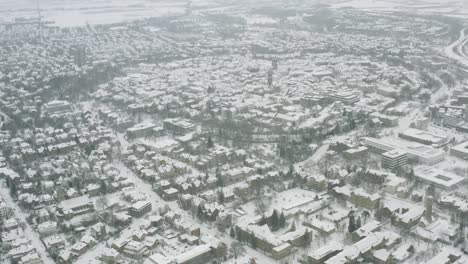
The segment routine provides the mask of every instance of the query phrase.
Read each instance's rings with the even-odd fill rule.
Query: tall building
[[[139,218],[141,217],[152,210],[152,206],[150,202],[146,201],[139,201],[137,202],[136,202],[131,206],[129,211],[131,216]]]
[[[433,204],[433,198],[432,196],[428,196],[426,197],[425,206],[426,208],[425,213],[425,217],[428,222],[432,222],[432,214],[433,208],[432,210]]]
[[[420,118],[416,120],[416,128],[422,130],[427,130],[428,128],[430,123],[430,119],[428,118]]]
[[[402,150],[397,149],[393,149],[395,150],[388,151],[382,154],[382,167],[387,168],[391,170],[393,170],[397,168],[401,168],[403,166],[407,164],[408,158],[408,153]]]

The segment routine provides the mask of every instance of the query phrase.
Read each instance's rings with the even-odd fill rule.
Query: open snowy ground
[[[297,1],[283,0],[241,0],[235,1],[227,0],[103,0],[0,0],[0,22],[7,22],[12,21],[16,18],[38,18],[38,2],[44,20],[53,21],[59,26],[81,26],[87,24],[105,24],[122,22],[145,18],[184,14],[189,6],[195,9],[209,11],[223,11],[232,8],[261,6],[276,3],[280,3],[286,6],[291,5],[313,5],[318,3],[330,5],[334,8],[355,8],[378,11],[408,11],[418,13],[427,13],[442,14],[460,17],[468,17],[468,2],[459,0],[449,0],[443,1],[433,0],[326,0]]]
[[[152,1],[146,0],[82,0],[78,1],[72,0],[39,0],[39,5],[43,19],[47,21],[53,21],[59,26],[80,26],[87,23],[92,24],[105,24],[121,22],[150,17],[183,14],[186,9],[187,1],[171,0]],[[0,19],[4,22],[11,21],[18,17],[29,18],[35,18],[38,16],[37,9],[37,0],[0,0]]]
[[[445,1],[437,0],[337,0],[327,1],[321,0],[322,3],[328,3],[335,8],[354,8],[377,11],[401,11],[415,13],[435,14],[455,16],[456,17],[468,17],[468,2],[463,0],[443,0]]]

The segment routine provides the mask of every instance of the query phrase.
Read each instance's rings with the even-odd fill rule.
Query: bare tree
[[[230,251],[232,252],[235,258],[236,259],[245,252],[245,249],[242,243],[238,241],[235,241],[231,243]]]

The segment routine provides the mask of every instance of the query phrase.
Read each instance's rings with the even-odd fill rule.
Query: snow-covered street
[[[6,204],[12,208],[14,208],[14,215],[20,223],[24,224],[24,229],[23,229],[25,237],[30,240],[33,246],[39,254],[41,258],[44,262],[44,264],[53,264],[55,263],[50,257],[44,245],[40,239],[39,234],[33,230],[29,224],[26,220],[27,214],[21,210],[17,204],[15,203],[10,195],[10,190],[6,187],[6,183],[4,180],[0,180],[0,195],[3,199]]]

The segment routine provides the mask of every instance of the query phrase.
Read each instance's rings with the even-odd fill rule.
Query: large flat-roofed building
[[[399,149],[408,152],[408,159],[416,160],[418,162],[422,164],[429,165],[433,165],[439,163],[445,159],[445,152],[441,150],[432,147],[417,143],[413,142],[404,144],[404,143],[393,142],[385,140],[368,137],[362,138],[362,142],[370,149],[381,154],[395,149]]]
[[[447,264],[460,264],[467,263],[468,261],[468,257],[463,254],[463,252],[462,252],[457,249],[448,248],[444,248],[436,255],[428,261],[423,264],[438,264],[442,263]]]
[[[346,104],[353,104],[359,101],[360,100],[358,94],[351,91],[343,91],[341,92],[337,92],[330,95],[330,99],[331,99],[334,101],[340,101]]]
[[[71,218],[77,215],[83,214],[94,211],[94,204],[92,200],[87,196],[83,195],[85,196],[81,196],[63,201],[59,203],[57,207],[59,214],[59,216],[63,216],[67,218]]]
[[[405,139],[413,141],[427,145],[432,145],[430,146],[438,147],[442,146],[448,142],[448,137],[446,136],[436,134],[426,131],[418,129],[413,128],[409,128],[399,133],[399,137]]]
[[[279,213],[284,213],[285,217],[289,218],[299,214],[306,213],[310,213],[318,211],[325,207],[323,200],[328,199],[325,195],[318,200],[316,199],[317,195],[315,192],[298,188],[294,188],[279,193],[272,201]],[[273,210],[271,210],[270,215]]]
[[[170,264],[174,263],[181,264],[201,264],[210,263],[218,258],[223,257],[226,253],[226,246],[221,241],[213,240],[208,243],[196,246],[176,256],[165,256],[160,253],[154,254],[148,257],[144,264]]]
[[[457,96],[457,104],[460,105],[464,104],[468,104],[468,94],[464,93],[465,94],[461,94]]]
[[[173,118],[171,119],[169,118],[164,120],[163,125],[164,129],[165,129],[172,132],[173,134],[178,135],[182,135],[186,134],[195,130],[196,126],[188,120],[179,118]]]
[[[393,127],[398,125],[398,122],[399,118],[394,116],[391,116],[379,113],[380,112],[375,112],[370,114],[370,117],[379,119],[379,120],[383,122],[385,126]]]
[[[461,143],[451,148],[450,153],[451,155],[456,156],[463,159],[468,159],[468,141]]]
[[[135,202],[130,208],[130,212],[129,210],[131,216],[139,218],[140,217],[141,217],[152,210],[152,206],[150,202],[146,201],[137,201],[139,202]]]
[[[365,157],[368,153],[368,148],[364,147],[365,146],[361,146],[359,147],[346,150],[343,152],[343,156],[347,159],[351,160],[355,159],[359,159]]]
[[[55,101],[51,101],[43,105],[43,111],[49,113],[50,115],[59,114],[63,114],[72,111],[73,109],[71,105],[68,101],[64,101],[54,100]]]
[[[335,241],[332,241],[332,242],[325,246],[320,248],[314,252],[308,255],[308,262],[311,264],[321,264],[325,262],[328,259],[332,257],[342,251],[344,247],[343,246],[342,244]]]
[[[149,123],[147,124],[139,124],[130,128],[129,127],[126,131],[126,134],[129,139],[133,139],[141,137],[148,137],[152,135],[153,130],[156,126],[155,124]]]
[[[381,95],[384,96],[388,97],[392,97],[394,98],[398,96],[398,92],[395,88],[388,86],[381,86],[377,88],[376,92]]]
[[[463,109],[458,108],[445,108],[445,112],[442,108],[439,112],[439,115],[442,120],[442,124],[445,126],[457,127],[463,120]]]
[[[428,166],[421,165],[414,168],[414,176],[423,181],[434,185],[440,188],[448,190],[448,189],[452,189],[464,181],[464,178],[457,175]]]
[[[129,242],[123,247],[123,252],[125,255],[130,257],[134,259],[140,259],[149,255],[149,249],[143,243],[136,241],[133,240]]]
[[[389,151],[382,154],[382,167],[385,168],[392,170],[399,168],[407,164],[408,158],[408,153],[405,151],[399,149],[396,149]]]

